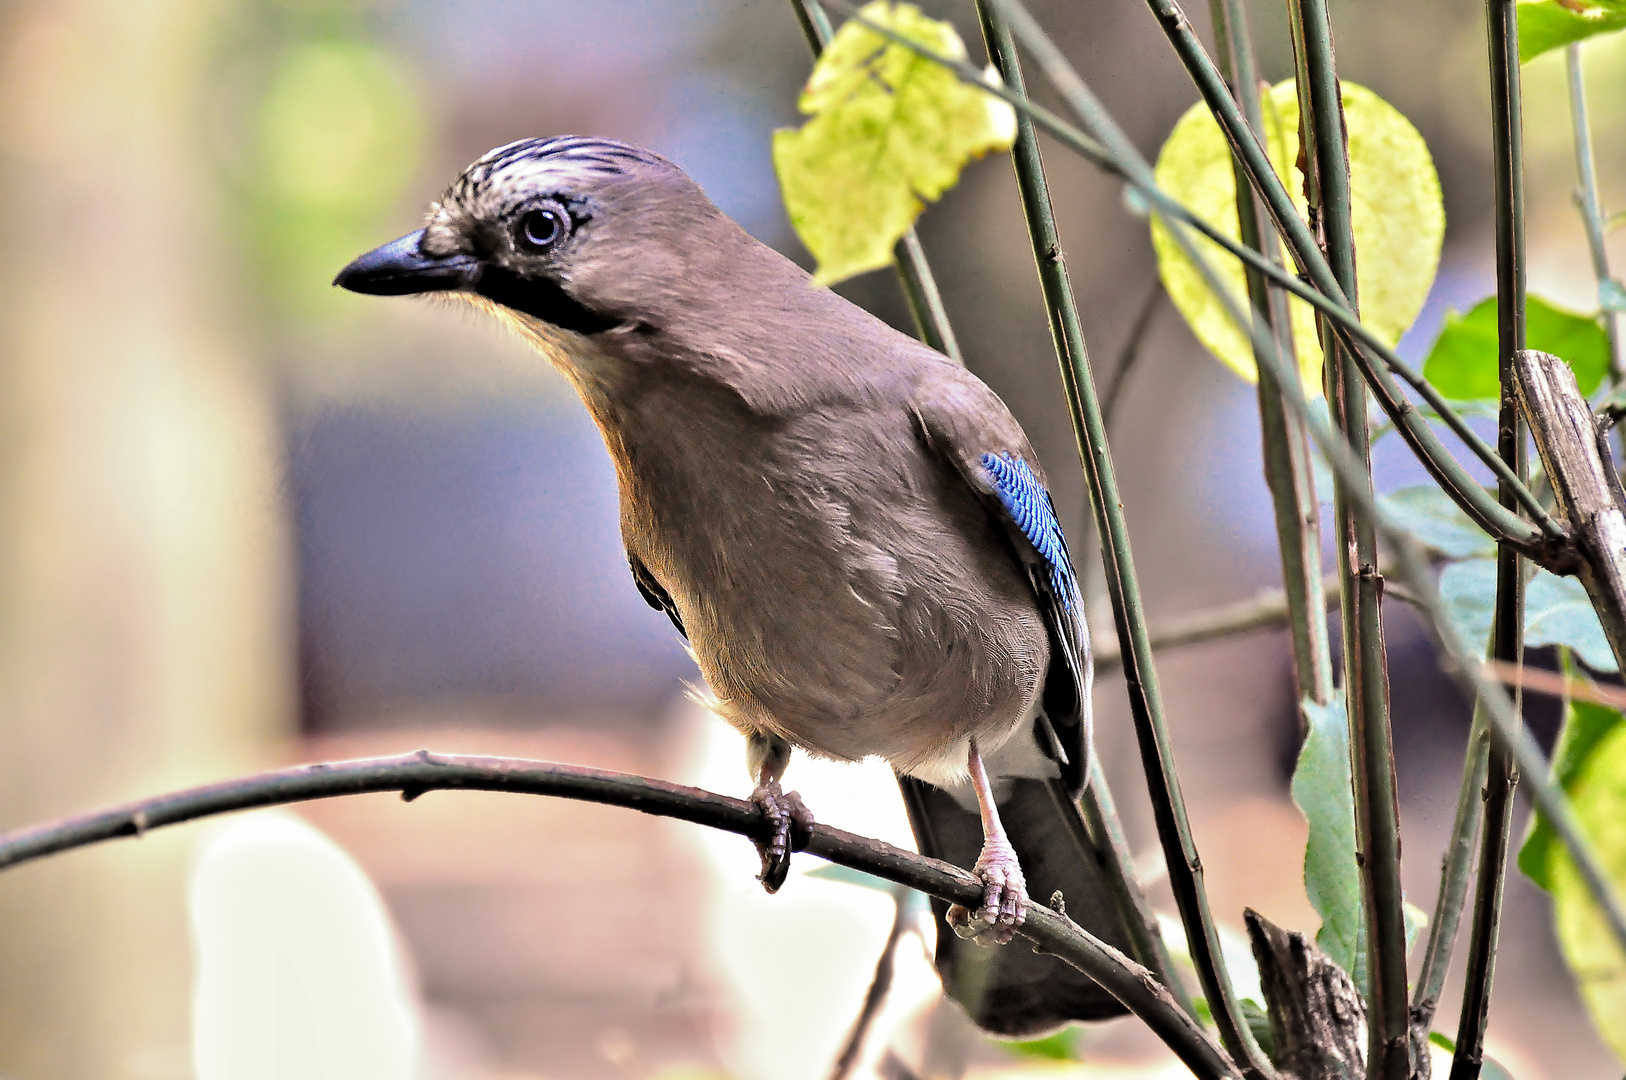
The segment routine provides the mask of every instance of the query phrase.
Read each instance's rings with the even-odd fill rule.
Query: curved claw
[[[777,781],[768,781],[759,785],[752,794],[752,799],[773,827],[773,834],[768,840],[755,842],[763,864],[759,879],[768,893],[777,892],[787,879],[792,853],[804,849],[811,836],[813,818],[797,792],[784,792]]]

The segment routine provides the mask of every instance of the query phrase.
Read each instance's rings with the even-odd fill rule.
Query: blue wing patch
[[[992,482],[995,492],[1013,521],[1047,564],[1052,588],[1063,610],[1071,611],[1077,596],[1077,587],[1065,539],[1048,493],[1033,474],[1027,463],[1018,457],[985,453],[980,459]]]

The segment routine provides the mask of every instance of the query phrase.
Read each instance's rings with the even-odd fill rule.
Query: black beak
[[[402,295],[463,289],[473,286],[480,276],[480,262],[466,254],[437,259],[424,255],[420,247],[424,232],[419,230],[360,256],[339,272],[332,284],[358,293],[378,295]]]

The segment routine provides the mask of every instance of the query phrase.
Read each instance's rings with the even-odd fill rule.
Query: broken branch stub
[[[1350,976],[1303,934],[1281,928],[1251,909],[1244,909],[1245,924],[1260,974],[1273,1038],[1275,1062],[1285,1075],[1298,1080],[1361,1080],[1365,1075],[1366,1010]]]
[[[1626,669],[1626,512],[1622,505],[1621,490],[1604,434],[1578,386],[1574,372],[1561,358],[1535,350],[1521,350],[1514,355],[1515,389],[1552,486],[1559,508],[1571,526],[1582,555],[1573,570],[1587,591],[1617,661]]]

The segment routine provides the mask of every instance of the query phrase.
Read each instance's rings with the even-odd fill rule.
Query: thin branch
[[[1290,619],[1287,593],[1281,588],[1262,589],[1251,598],[1190,612],[1152,623],[1148,630],[1152,648],[1156,651],[1222,640],[1259,631],[1288,627]],[[1122,657],[1114,642],[1104,641],[1096,647],[1094,658],[1097,671],[1118,666]],[[1323,609],[1338,604],[1341,582],[1335,573],[1321,579],[1320,593]],[[1422,602],[1404,584],[1385,582],[1385,596],[1420,608]]]
[[[1525,368],[1526,322],[1526,274],[1521,82],[1515,0],[1485,0],[1491,90],[1500,402],[1498,425],[1498,452],[1522,479],[1527,473],[1523,403],[1535,424],[1542,422],[1529,407],[1534,399],[1552,406],[1550,371]],[[1451,1080],[1475,1080],[1480,1072],[1493,985],[1510,841],[1512,807],[1517,773],[1505,746],[1491,747],[1486,769],[1480,854],[1461,1008],[1451,1071]],[[1490,647],[1492,661],[1522,666],[1526,578],[1517,551],[1499,547],[1496,562],[1496,592]],[[1580,532],[1592,523],[1572,512],[1567,517]],[[1513,506],[1511,489],[1503,485],[1498,493],[1503,506]],[[1581,401],[1587,435],[1592,437],[1591,413]],[[1529,374],[1550,377],[1531,386]],[[1595,438],[1587,438],[1588,449],[1596,456]],[[1523,699],[1515,692],[1513,706],[1520,710]]]
[[[1281,559],[1296,688],[1295,701],[1330,702],[1334,689],[1329,636],[1325,618],[1326,594],[1322,584],[1320,516],[1307,435],[1288,412],[1269,367],[1256,362],[1257,380],[1256,394],[1260,412],[1264,479],[1271,494]],[[1210,0],[1223,74],[1254,133],[1264,132],[1258,73],[1245,11],[1240,0]],[[1292,369],[1297,370],[1289,307],[1284,293],[1270,288],[1264,274],[1247,267],[1246,284],[1251,307]],[[1275,265],[1280,265],[1280,241],[1274,229],[1260,219],[1258,200],[1239,162],[1232,160],[1240,240]]]
[[[1479,833],[1480,812],[1490,744],[1486,711],[1477,702],[1467,743],[1452,828],[1441,863],[1441,882],[1422,962],[1412,995],[1413,1026],[1430,1029],[1450,967],[1450,957],[1457,937],[1468,890],[1469,873]]]
[[[1485,667],[1489,676],[1505,684],[1533,692],[1562,699],[1582,701],[1618,710],[1626,710],[1626,689],[1608,685],[1603,685],[1545,670],[1489,661]]]
[[[1033,123],[1020,114],[1012,158],[1045,303],[1063,386],[1100,538],[1106,582],[1120,636],[1127,635],[1131,643],[1128,671],[1129,702],[1144,760],[1158,760],[1166,774],[1172,778],[1159,686],[1146,639],[1145,619],[1102,413],[1095,389],[1082,327],[1068,277]],[[1116,897],[1137,904],[1123,915],[1137,943],[1146,950],[1139,959],[1162,977],[1184,1006],[1190,1007],[1149,906],[1133,881],[1133,869],[1121,844],[1100,845],[1100,829],[1095,837]],[[987,50],[1003,81],[1019,97],[1024,97],[1023,80],[1013,40],[1004,22],[992,8],[980,0],[977,5]],[[1154,781],[1151,795],[1160,835],[1196,861],[1177,786],[1172,793]],[[1107,834],[1121,832],[1111,811],[1110,794],[1092,784],[1083,793],[1087,821],[1111,823]],[[1226,1049],[1236,1056],[1238,1045],[1226,1039]],[[1195,890],[1201,895],[1200,877]]]
[[[870,1029],[885,1003],[894,978],[897,951],[908,932],[915,917],[911,891],[895,884],[892,891],[895,907],[893,923],[859,1013],[855,1020],[847,1040],[830,1073],[830,1080],[846,1080],[861,1054]]]
[[[1158,833],[1170,872],[1170,882],[1186,933],[1194,966],[1224,1046],[1250,1078],[1274,1078],[1276,1074],[1245,1022],[1230,979],[1204,885],[1202,867],[1187,816],[1176,769],[1120,497],[1112,467],[1105,426],[1094,391],[1084,341],[1066,272],[1032,122],[1020,116],[1013,158],[1052,324],[1053,335],[1102,543],[1106,581],[1120,637],[1129,701]],[[1024,90],[1009,18],[1021,10],[1003,0],[979,0],[978,6],[990,55],[1004,82],[1020,95]],[[1024,43],[1049,71],[1047,57],[1034,50],[1031,34],[1023,33]],[[1108,148],[1122,133],[1096,131]]]
[[[1585,227],[1596,281],[1600,287],[1611,278],[1606,241],[1606,218],[1599,197],[1583,74],[1580,42],[1573,42],[1565,48],[1568,94],[1575,148],[1578,184],[1576,199]],[[1626,380],[1626,367],[1623,362],[1618,320],[1615,312],[1606,308],[1601,312],[1609,344],[1609,369],[1612,383],[1619,385]]]
[[[911,227],[894,247],[895,266],[906,301],[916,325],[918,335],[924,343],[963,365],[964,360],[933,274],[915,229]],[[832,28],[819,0],[791,0],[791,4],[815,60],[820,56],[832,35]]]
[[[1120,351],[1105,392],[1102,396],[1102,411],[1105,424],[1110,430],[1120,396],[1130,373],[1140,356],[1146,335],[1167,294],[1160,276],[1155,276],[1138,310],[1125,343]]]
[[[1324,358],[1325,392],[1333,418],[1363,475],[1364,493],[1341,487],[1335,494],[1342,614],[1344,676],[1353,777],[1357,864],[1361,882],[1369,961],[1366,997],[1369,1042],[1366,1060],[1371,1080],[1409,1080],[1411,1051],[1403,896],[1400,873],[1399,807],[1390,718],[1387,658],[1382,629],[1382,590],[1375,523],[1357,509],[1354,495],[1371,493],[1369,430],[1367,416],[1367,374],[1324,317],[1318,319]],[[1299,103],[1300,139],[1312,223],[1338,286],[1353,309],[1358,299],[1348,143],[1329,15],[1324,0],[1292,0],[1289,5]]]
[[[753,803],[677,784],[619,772],[524,759],[437,754],[422,750],[412,754],[292,767],[190,789],[0,835],[0,869],[75,848],[219,814],[352,794],[399,791],[408,802],[432,790],[480,790],[552,796],[627,808],[686,821],[755,839],[768,839],[768,824]],[[1046,907],[1033,904],[1018,934],[1088,975],[1143,1020],[1201,1078],[1237,1077],[1234,1065],[1148,971]],[[983,884],[969,871],[871,839],[815,823],[805,852],[951,902],[972,906],[982,902]]]

